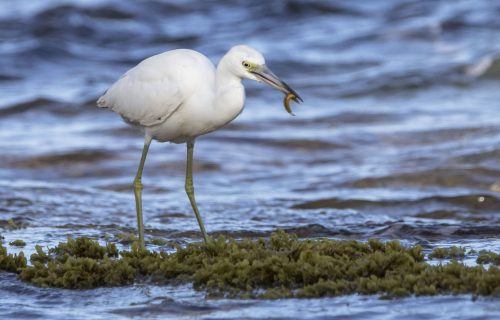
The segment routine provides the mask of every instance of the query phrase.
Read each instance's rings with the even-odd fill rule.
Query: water
[[[2,0],[0,10],[0,220],[12,219],[26,228],[0,230],[5,243],[20,238],[28,242],[24,252],[30,253],[35,244],[52,246],[72,235],[115,239],[118,234],[135,231],[134,199],[130,186],[142,150],[142,132],[124,124],[116,114],[95,108],[95,99],[126,70],[149,55],[180,47],[194,48],[217,62],[230,46],[244,42],[263,51],[269,66],[299,92],[306,103],[293,106],[296,117],[289,116],[282,108],[282,95],[267,87],[247,81],[247,101],[244,113],[225,129],[198,139],[195,151],[195,182],[199,206],[209,233],[244,237],[266,236],[278,227],[308,238],[399,239],[409,244],[422,244],[428,251],[437,246],[461,245],[471,249],[500,251],[500,113],[498,88],[500,77],[500,1],[374,1],[358,2],[324,1],[203,1],[166,1],[126,2],[120,1]],[[498,301],[483,298],[473,301],[470,296],[418,298],[384,302],[376,297],[353,296],[330,299],[266,301],[207,300],[189,287],[160,287],[149,285],[81,291],[41,289],[22,283],[10,274],[0,274],[0,316],[8,318],[126,318],[130,317],[239,318],[291,317],[310,318],[386,318],[493,318],[499,314]],[[153,143],[143,176],[147,238],[158,237],[182,243],[200,240],[196,222],[184,192],[185,146]]]

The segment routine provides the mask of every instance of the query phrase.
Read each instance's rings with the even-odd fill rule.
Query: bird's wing
[[[133,68],[126,73],[102,96],[98,99],[97,104],[100,107],[107,107],[121,115],[127,121],[134,124],[139,124],[143,126],[152,126],[163,122],[179,108],[183,100],[183,96],[177,85],[164,73],[151,67],[146,67],[142,66],[141,68]]]

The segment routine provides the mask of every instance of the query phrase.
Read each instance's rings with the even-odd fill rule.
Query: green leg
[[[143,249],[145,248],[144,235],[144,228],[142,210],[142,182],[141,184],[142,173],[146,158],[149,148],[151,142],[151,138],[146,137],[140,162],[135,178],[133,182],[134,190],[136,205],[137,218],[137,222],[139,237],[139,243],[141,248]]]
[[[200,214],[196,204],[194,193],[194,189],[192,175],[192,167],[193,157],[194,141],[188,141],[187,144],[187,159],[186,174],[185,189],[189,199],[199,225],[202,235],[204,239],[205,243],[207,243],[209,238],[208,237]]]

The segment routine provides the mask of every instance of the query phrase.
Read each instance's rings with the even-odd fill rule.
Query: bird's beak
[[[262,65],[252,71],[250,71],[258,80],[262,81],[276,89],[286,94],[284,95],[292,94],[296,97],[298,101],[303,101],[296,91],[295,91],[287,84],[283,81],[270,70],[266,65]]]

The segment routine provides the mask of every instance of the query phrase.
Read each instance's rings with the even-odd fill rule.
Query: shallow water
[[[146,56],[183,46],[199,50],[216,62],[230,46],[243,42],[262,50],[269,66],[299,92],[306,103],[292,106],[297,117],[290,117],[282,108],[282,95],[262,85],[247,82],[247,101],[244,113],[225,129],[198,139],[195,151],[195,185],[199,204],[208,232],[239,237],[267,236],[279,227],[307,238],[398,239],[427,248],[456,245],[500,252],[500,113],[498,88],[500,77],[500,3],[489,1],[374,1],[358,3],[334,1],[236,1],[231,4],[214,1],[151,1],[146,3],[114,1],[3,0],[0,9],[0,221],[13,219],[22,229],[0,224],[0,231],[5,243],[24,238],[29,254],[36,244],[50,247],[70,236],[94,236],[104,241],[135,230],[134,198],[130,186],[142,149],[142,132],[124,124],[116,114],[95,108],[94,101],[121,74]],[[429,318],[453,316],[460,319],[493,317],[499,314],[498,301],[465,296],[420,298],[384,302],[375,297],[346,297],[331,299],[268,301],[207,300],[189,287],[158,287],[150,285],[82,291],[39,289],[19,282],[13,275],[0,274],[0,316],[23,318],[181,317],[192,318],[332,317]],[[153,143],[143,176],[147,239],[162,238],[180,243],[200,240],[197,225],[184,192],[185,146]]]

